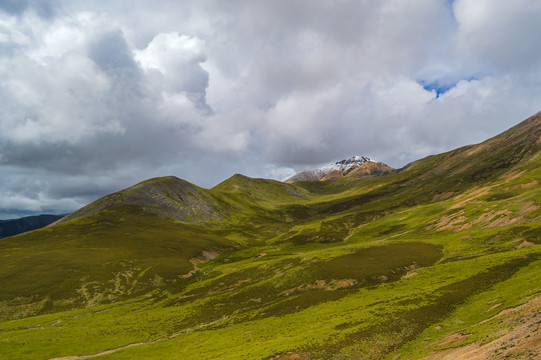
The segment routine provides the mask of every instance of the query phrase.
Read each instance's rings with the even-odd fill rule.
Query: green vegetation
[[[302,182],[291,184],[236,175],[207,191],[173,177],[152,179],[106,197],[69,216],[61,224],[0,240],[0,359],[96,358],[121,359],[419,359],[466,347],[494,346],[501,337],[527,325],[536,326],[535,316],[541,293],[541,166],[538,140],[541,136],[541,116],[537,116],[486,142],[417,161],[401,171],[381,176],[346,177],[322,182]],[[501,357],[536,358],[540,350],[527,345],[529,333],[522,330],[521,347],[512,342],[491,351]],[[520,322],[513,317],[520,310]]]

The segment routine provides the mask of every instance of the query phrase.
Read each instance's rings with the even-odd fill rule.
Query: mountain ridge
[[[26,232],[42,228],[51,224],[67,215],[40,214],[42,215],[22,217],[23,218],[4,220],[0,220],[0,238],[2,238],[17,235]]]
[[[0,245],[0,311],[0,339],[9,345],[0,358],[31,359],[42,353],[48,358],[85,357],[155,359],[181,355],[185,358],[212,359],[223,357],[249,359],[438,359],[452,353],[458,359],[465,359],[461,351],[490,349],[493,358],[531,359],[541,356],[536,344],[540,328],[537,318],[541,312],[541,286],[537,281],[541,266],[541,112],[489,140],[421,159],[381,176],[350,176],[367,161],[346,175],[327,181],[303,181],[288,183],[236,175],[207,190],[173,177],[153,178],[101,199],[60,224],[1,240]]]

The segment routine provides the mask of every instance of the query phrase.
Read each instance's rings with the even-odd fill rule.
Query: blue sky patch
[[[477,78],[473,76],[468,78],[462,79],[455,81],[447,79],[443,79],[430,81],[424,80],[419,80],[417,81],[425,90],[430,91],[436,91],[436,97],[438,98],[456,86],[459,81],[464,80],[468,81],[477,80]]]
[[[439,96],[445,93],[451,89],[452,88],[456,86],[456,83],[440,83],[436,81],[437,82],[429,82],[421,80],[417,82],[421,85],[422,85],[425,90],[430,91],[435,91],[436,93],[436,97],[439,98]]]

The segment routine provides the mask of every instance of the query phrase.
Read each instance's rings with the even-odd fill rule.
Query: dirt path
[[[172,339],[176,337],[205,327],[211,325],[218,323],[227,319],[230,316],[225,316],[209,323],[201,324],[192,328],[182,330],[167,337],[162,338],[150,341],[134,343],[100,352],[98,353],[83,355],[79,355],[53,358],[48,360],[82,360],[87,359],[94,358],[107,355],[129,348],[143,345],[147,345],[156,343]]]

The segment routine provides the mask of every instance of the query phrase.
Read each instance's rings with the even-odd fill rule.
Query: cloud
[[[466,52],[476,61],[479,68],[488,68],[494,71],[511,72],[531,71],[533,68],[539,71],[541,55],[537,34],[541,31],[541,24],[538,20],[541,13],[541,3],[529,0],[520,0],[511,2],[503,0],[481,0],[477,1],[467,0],[455,0],[454,5],[454,13],[459,26],[457,36],[458,50]]]
[[[55,10],[55,6],[54,1],[42,0],[0,0],[0,9],[10,14],[17,15],[21,15],[27,11],[33,11],[37,13],[43,17],[50,17],[54,16]]]
[[[141,50],[135,50],[135,58],[146,71],[158,70],[163,76],[165,81],[170,82],[176,91],[200,92],[204,92],[208,81],[208,75],[199,65],[207,60],[204,49],[204,44],[200,39],[178,34],[176,31],[172,33],[161,33],[155,36],[145,49]]]
[[[0,203],[6,214],[73,210],[98,197],[151,177],[173,174],[207,188],[236,173],[280,179],[300,169],[342,159],[353,154],[365,155],[398,167],[421,157],[489,138],[538,110],[541,85],[540,51],[535,40],[541,8],[535,1],[436,0],[328,1],[165,1],[158,4],[142,1],[129,8],[122,1],[0,1]]]

